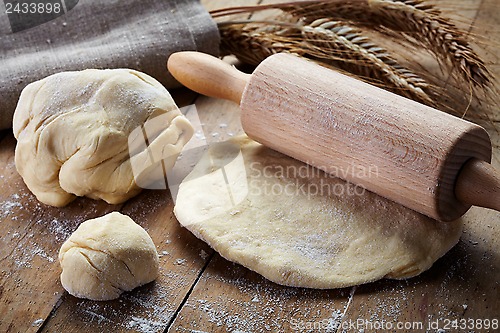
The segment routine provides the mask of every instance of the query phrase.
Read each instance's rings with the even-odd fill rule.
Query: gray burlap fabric
[[[166,72],[166,61],[170,53],[182,50],[197,50],[216,55],[219,47],[219,37],[216,25],[201,4],[196,0],[116,0],[110,1],[80,0],[73,9],[51,21],[29,29],[13,33],[11,31],[8,18],[4,11],[0,15],[0,129],[10,128],[12,124],[12,117],[21,90],[28,84],[56,72],[89,68],[130,68],[142,71],[154,77],[167,87],[176,86],[175,80]]]

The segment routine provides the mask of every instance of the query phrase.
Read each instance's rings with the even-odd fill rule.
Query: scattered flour
[[[178,258],[177,260],[176,258],[175,264],[178,265],[183,265],[187,263],[187,260],[186,259]]]
[[[34,321],[33,320],[32,326],[35,327],[42,325],[44,321],[45,320],[41,318],[39,319],[38,319]]]
[[[22,204],[19,202],[20,196],[17,194],[13,194],[5,201],[1,203],[0,204],[0,219],[3,219],[9,216],[14,220],[17,219],[17,211],[22,208]]]
[[[201,260],[206,260],[209,256],[209,254],[205,251],[203,249],[201,250],[200,251],[199,256],[203,259]]]

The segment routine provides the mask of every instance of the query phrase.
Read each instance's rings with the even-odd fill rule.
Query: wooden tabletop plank
[[[238,265],[225,260],[217,254],[213,259],[195,286],[189,298],[170,328],[167,332],[250,332],[254,333],[263,332],[318,332],[318,329],[308,328],[313,322],[321,322],[326,329],[331,329],[342,316],[351,297],[349,289],[323,290],[285,287],[272,283],[258,274]]]
[[[168,332],[287,332],[294,330],[301,332],[315,332],[315,329],[305,330],[303,328],[315,321],[321,321],[325,327],[331,327],[347,307],[350,297],[350,289],[332,290],[328,291],[285,287],[272,283],[259,275],[239,265],[231,263],[216,254],[195,286],[187,301],[175,319]],[[240,110],[235,103],[202,97],[196,102],[208,141],[220,141],[243,132],[240,121]],[[225,130],[221,130],[221,124]]]

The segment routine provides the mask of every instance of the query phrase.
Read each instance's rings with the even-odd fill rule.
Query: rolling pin
[[[269,57],[256,67],[252,74],[246,74],[217,58],[199,52],[178,52],[168,58],[168,70],[180,83],[201,94],[230,100],[240,104],[242,127],[249,137],[275,150],[360,186],[414,210],[441,221],[450,221],[459,218],[473,205],[500,210],[500,174],[490,165],[492,149],[488,134],[482,127],[350,77],[290,54],[276,54]]]

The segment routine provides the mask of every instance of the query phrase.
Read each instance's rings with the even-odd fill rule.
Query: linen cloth
[[[167,72],[166,61],[171,53],[183,50],[195,50],[218,55],[220,37],[216,25],[202,5],[196,0],[79,0],[73,8],[57,18],[37,26],[14,33],[4,6],[8,2],[0,3],[0,129],[12,127],[12,117],[21,91],[28,84],[57,72],[90,68],[132,68],[146,73],[155,78],[168,88],[176,87],[177,83]]]

